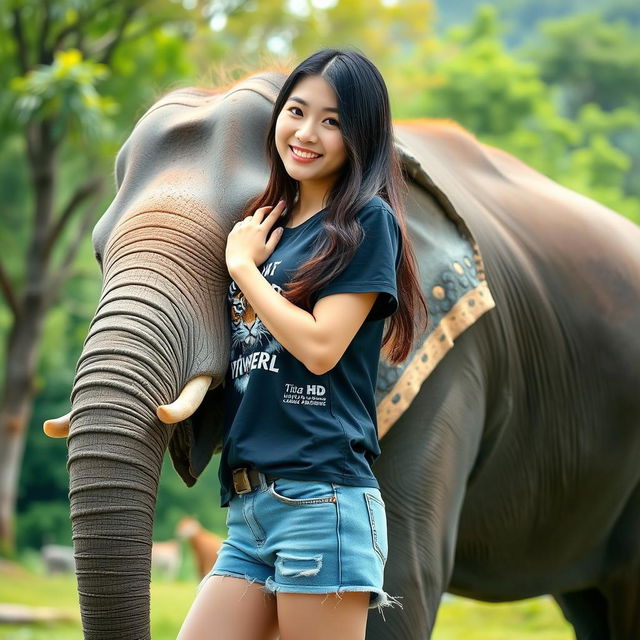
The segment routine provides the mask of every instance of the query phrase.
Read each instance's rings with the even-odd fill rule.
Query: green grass
[[[565,620],[558,606],[551,597],[543,597],[511,603],[484,603],[456,597],[447,597],[440,607],[432,640],[574,640],[575,637],[571,626]]]
[[[509,604],[486,604],[460,598],[446,597],[439,611],[433,640],[573,640],[574,635],[551,598],[540,598]],[[54,607],[77,616],[78,623],[62,623],[23,625],[0,625],[0,640],[81,640],[82,634],[79,619],[75,576],[46,576],[30,571],[25,571],[24,575],[0,575],[0,602],[39,606]],[[184,580],[173,582],[153,580],[151,588],[151,602],[152,636],[154,640],[174,640],[195,595],[197,580]]]
[[[75,576],[45,576],[34,573],[29,573],[23,576],[0,576],[0,602],[43,607],[52,607],[76,617],[77,623],[41,623],[30,625],[0,625],[0,640],[78,640],[82,638]],[[195,596],[197,581],[186,581],[166,582],[154,581],[151,588],[152,637],[156,640],[175,640],[179,628]]]

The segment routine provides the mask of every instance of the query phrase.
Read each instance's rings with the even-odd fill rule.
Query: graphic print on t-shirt
[[[287,383],[284,386],[284,392],[282,402],[290,404],[317,406],[326,406],[326,387],[321,384],[306,384],[298,385]]]
[[[232,359],[230,363],[231,371],[231,378],[236,389],[239,393],[244,394],[249,378],[249,373],[252,369],[260,368],[277,373],[279,370],[277,366],[277,353],[282,350],[282,346],[271,334],[255,312],[233,279],[228,290],[231,313],[231,339]],[[263,275],[276,269],[279,262],[271,263],[264,266],[262,270]],[[280,287],[272,283],[272,287],[281,293]]]
[[[258,368],[277,374],[280,370],[278,364],[278,354],[284,348],[272,335],[255,312],[233,279],[229,289],[229,296],[231,312],[231,328],[232,358],[230,364],[231,378],[235,388],[239,393],[244,394],[249,380],[249,371]],[[290,404],[319,406],[326,406],[326,388],[320,384],[309,384],[303,380],[299,382],[285,382],[281,402]],[[265,279],[273,275],[282,261],[265,263],[261,271]],[[282,295],[282,288],[274,282],[270,282],[272,288]]]

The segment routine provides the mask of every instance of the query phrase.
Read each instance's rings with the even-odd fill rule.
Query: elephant
[[[393,121],[395,142],[406,178],[406,226],[417,256],[431,321],[408,360],[394,367],[381,358],[376,393],[381,454],[374,467],[387,508],[389,546],[384,590],[401,597],[402,606],[368,616],[368,640],[422,640],[430,637],[444,592],[495,603],[552,594],[580,640],[630,640],[640,633],[640,228],[617,213],[548,179],[510,154],[484,144],[455,122],[424,119]],[[149,606],[151,535],[161,463],[168,448],[177,473],[191,487],[222,444],[222,386],[231,343],[224,298],[230,282],[224,259],[226,238],[248,202],[266,186],[268,174],[264,145],[273,103],[286,75],[265,69],[219,89],[189,88],[170,91],[144,113],[119,151],[115,163],[116,195],[94,228],[92,242],[103,277],[101,295],[77,364],[69,414],[44,424],[49,436],[67,436],[70,506],[81,612],[85,638],[149,639]]]

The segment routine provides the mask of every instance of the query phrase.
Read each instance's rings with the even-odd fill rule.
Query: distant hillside
[[[509,47],[519,46],[536,30],[538,22],[547,19],[560,18],[577,13],[596,12],[600,13],[605,21],[615,21],[621,19],[640,27],[640,3],[636,0],[496,0],[490,2],[485,0],[434,0],[436,11],[436,30],[440,35],[452,26],[470,22],[478,7],[489,4],[497,10],[500,21],[506,28],[502,38]]]

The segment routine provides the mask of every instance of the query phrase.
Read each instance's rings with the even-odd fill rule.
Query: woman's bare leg
[[[370,592],[346,592],[325,594],[277,593],[277,615],[280,634],[280,640],[365,640],[366,626],[370,596]]]
[[[274,640],[278,629],[276,598],[262,590],[262,584],[257,582],[251,583],[245,579],[228,576],[214,575],[208,578],[198,593],[184,621],[176,640]]]

